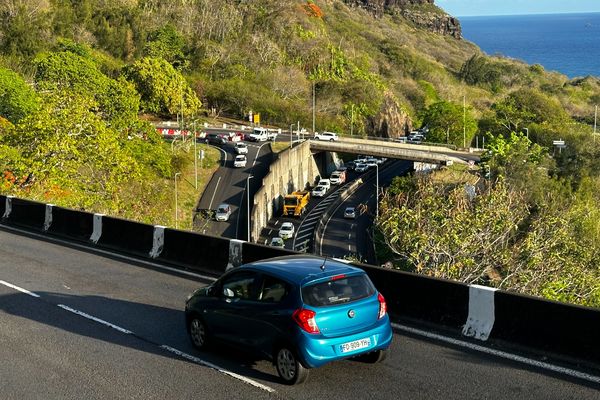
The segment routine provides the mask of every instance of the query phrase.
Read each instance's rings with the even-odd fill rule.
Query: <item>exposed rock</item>
[[[384,95],[384,100],[378,114],[367,121],[367,130],[370,135],[393,138],[404,136],[412,130],[412,122],[409,116],[399,104],[392,92],[388,91]]]
[[[462,39],[462,33],[460,23],[458,19],[445,13],[434,4],[434,0],[342,0],[350,6],[362,8],[370,12],[377,18],[382,17],[385,12],[400,15],[410,22],[419,27],[439,34],[452,36],[458,39]]]

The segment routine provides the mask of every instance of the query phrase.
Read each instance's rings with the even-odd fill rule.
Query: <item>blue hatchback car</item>
[[[384,297],[379,293],[363,270],[331,259],[305,255],[295,255],[254,262],[229,271],[210,286],[199,289],[189,296],[185,308],[187,329],[194,347],[203,350],[217,341],[235,345],[260,354],[273,361],[280,377],[286,384],[297,384],[306,380],[309,369],[321,366],[329,362],[352,357],[375,363],[385,359],[393,337]]]

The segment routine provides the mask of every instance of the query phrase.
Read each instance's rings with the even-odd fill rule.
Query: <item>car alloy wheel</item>
[[[196,317],[195,317],[190,321],[189,334],[192,342],[194,346],[198,349],[205,349],[207,342],[207,330],[205,325],[203,321]]]
[[[281,347],[276,354],[276,367],[279,375],[285,383],[290,385],[299,384],[305,381],[308,376],[308,369],[303,366],[292,351],[285,347]]]

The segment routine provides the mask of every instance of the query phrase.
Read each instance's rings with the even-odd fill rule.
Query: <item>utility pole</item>
[[[312,85],[312,132],[314,136],[315,130],[315,104],[316,100],[315,95],[315,83],[313,80]]]
[[[248,228],[247,237],[247,241],[251,243],[251,217],[250,213],[251,209],[250,204],[250,180],[255,176],[251,175],[248,175],[246,184],[247,198],[247,230]]]
[[[464,94],[463,99],[463,148],[466,148],[466,97]]]
[[[596,104],[595,109],[594,127],[593,135],[594,139],[594,144],[596,140],[596,135],[597,119],[597,115],[598,107]]]
[[[177,177],[182,174],[180,172],[176,172],[174,176],[175,186],[175,228],[178,229],[178,194],[177,181]]]
[[[194,150],[194,158],[195,178],[195,188],[197,191],[198,187],[198,167],[197,163],[198,159],[197,147],[196,128],[196,121],[194,117],[193,126],[193,130]]]
[[[354,104],[351,104],[351,136],[353,136],[353,112]]]

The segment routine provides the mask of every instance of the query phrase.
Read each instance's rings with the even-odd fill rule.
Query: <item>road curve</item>
[[[4,399],[107,399],[164,399],[168,398],[239,399],[281,398],[292,399],[320,398],[325,399],[508,399],[596,399],[599,387],[490,356],[407,334],[395,334],[391,357],[381,365],[368,365],[353,361],[337,362],[312,371],[307,383],[296,388],[280,384],[270,363],[224,349],[201,354],[192,348],[184,331],[183,306],[186,296],[195,288],[207,283],[190,280],[54,243],[19,235],[0,228],[0,360],[0,397]]]

